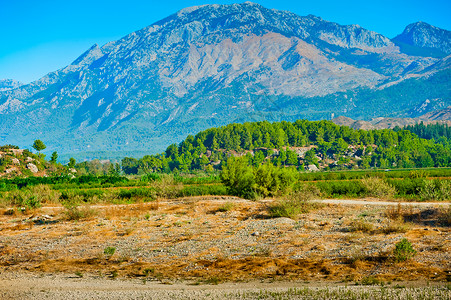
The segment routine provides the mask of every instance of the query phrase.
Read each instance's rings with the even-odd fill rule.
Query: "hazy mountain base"
[[[447,107],[451,102],[450,87],[439,83],[451,82],[451,70],[446,70],[429,77],[413,78],[381,90],[364,89],[311,98],[258,95],[256,90],[244,95],[241,91],[244,87],[238,83],[234,87],[220,93],[213,93],[206,95],[191,95],[185,99],[198,99],[187,101],[179,99],[180,104],[176,110],[160,116],[156,119],[150,116],[144,111],[139,112],[129,119],[111,128],[95,131],[92,127],[83,132],[79,130],[65,132],[72,113],[69,108],[61,115],[55,115],[48,124],[45,115],[39,116],[31,109],[17,113],[17,124],[22,123],[26,130],[19,132],[6,130],[9,121],[0,117],[0,128],[5,128],[0,140],[24,147],[31,144],[38,135],[48,146],[47,153],[57,150],[63,160],[73,156],[78,160],[95,158],[118,159],[125,155],[137,157],[163,151],[170,143],[182,141],[188,134],[194,134],[201,130],[236,122],[268,120],[273,121],[287,120],[292,121],[303,118],[312,120],[331,119],[332,113],[358,119],[364,117],[395,116],[400,114],[406,116],[418,116],[430,111]],[[42,123],[37,133],[35,122]],[[422,107],[416,111],[411,107]],[[242,103],[240,107],[233,104]],[[401,95],[402,100],[396,95]]]

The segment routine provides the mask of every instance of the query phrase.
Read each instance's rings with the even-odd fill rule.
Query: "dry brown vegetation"
[[[388,209],[380,206],[318,205],[302,212],[295,218],[273,217],[271,210],[273,205],[270,200],[254,202],[231,197],[197,197],[176,200],[126,205],[105,205],[70,207],[44,207],[26,212],[3,209],[0,213],[0,271],[60,272],[74,274],[95,274],[112,277],[136,277],[148,280],[171,281],[177,279],[207,283],[256,279],[277,280],[321,280],[365,283],[369,277],[378,282],[391,282],[399,280],[417,280],[446,281],[451,259],[451,243],[449,223],[449,209],[434,207],[396,207]],[[395,262],[392,256],[395,245],[403,238],[407,238],[418,253],[412,258],[402,263]],[[104,254],[107,247],[116,248],[112,255]]]

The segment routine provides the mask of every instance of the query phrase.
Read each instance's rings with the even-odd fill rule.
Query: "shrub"
[[[160,180],[154,181],[151,186],[155,189],[156,193],[156,197],[163,198],[175,198],[179,194],[183,187],[183,185],[175,181],[174,177],[175,176],[166,174],[162,174],[160,177]]]
[[[396,193],[396,189],[391,185],[382,179],[374,177],[368,177],[360,180],[364,189],[366,195],[371,197],[384,198],[392,198]]]
[[[218,185],[202,185],[188,186],[184,186],[177,196],[182,197],[194,196],[215,195],[227,195],[227,190],[225,186],[220,184]]]
[[[117,196],[121,199],[130,199],[137,198],[145,200],[155,200],[157,192],[154,188],[134,188],[132,189],[120,189],[118,194]]]
[[[316,184],[320,190],[323,195],[327,197],[333,197],[346,196],[355,197],[363,195],[364,188],[359,180],[354,180],[352,181],[335,181],[317,182]]]
[[[294,190],[289,194],[289,197],[292,198],[302,200],[311,200],[318,199],[322,197],[322,193],[321,191],[316,185],[312,184],[303,184],[296,186]]]
[[[395,245],[394,253],[394,258],[396,262],[402,262],[407,260],[414,256],[416,253],[411,243],[405,238],[402,239],[402,240]]]
[[[38,208],[42,206],[40,199],[40,198],[35,195],[33,195],[31,191],[28,189],[24,190],[19,190],[11,192],[7,197],[7,201],[6,202],[12,205],[18,206],[22,206],[28,209],[33,209]]]
[[[141,181],[147,182],[151,182],[159,180],[161,180],[160,175],[156,173],[151,173],[144,175],[141,177]]]
[[[414,170],[410,171],[409,176],[409,178],[414,179],[422,179],[428,177],[428,175],[429,175],[427,171],[423,170],[419,169],[421,170]]]
[[[243,158],[229,158],[221,173],[221,179],[224,184],[227,188],[230,194],[242,197],[248,199],[256,199],[256,192],[254,189],[255,182],[255,178],[252,167],[248,166],[248,162],[246,158],[242,157]]]
[[[288,194],[292,189],[294,184],[297,180],[298,174],[295,168],[287,168],[277,167],[269,162],[255,167],[248,166],[248,161],[246,157],[236,158],[233,157],[228,159],[226,167],[225,165],[221,174],[221,180],[227,187],[231,194],[248,199],[255,199],[259,197],[264,197]]]

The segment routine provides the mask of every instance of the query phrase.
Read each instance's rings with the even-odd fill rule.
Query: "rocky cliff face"
[[[268,119],[273,120],[303,118],[317,119],[329,116],[331,112],[361,117],[362,107],[370,102],[362,99],[367,90],[373,91],[414,79],[416,85],[421,85],[449,67],[444,58],[407,55],[393,42],[384,36],[355,25],[345,26],[323,20],[315,16],[298,16],[293,13],[267,9],[259,5],[247,2],[233,5],[209,5],[187,8],[152,25],[101,47],[95,44],[70,65],[25,86],[0,92],[0,142],[24,145],[37,137],[46,140],[49,151],[73,152],[111,150],[159,150],[191,133],[210,127],[237,121]],[[398,101],[399,105],[390,107],[394,100],[383,99],[370,105],[380,105],[394,113],[402,114],[431,95],[427,94],[415,99]],[[446,91],[433,96],[441,103],[449,101]],[[372,107],[367,117],[373,117],[378,111]],[[348,91],[356,91],[352,96]],[[449,87],[449,82],[442,82]]]

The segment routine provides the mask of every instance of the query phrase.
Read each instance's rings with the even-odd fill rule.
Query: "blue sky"
[[[0,0],[0,27],[2,31],[0,47],[0,79],[7,78],[15,79],[27,83],[40,78],[49,72],[54,71],[67,65],[95,43],[102,45],[108,41],[115,40],[129,33],[149,25],[185,7],[213,3],[223,4],[236,3],[241,1],[165,0],[121,0],[79,0],[75,1],[57,0]],[[451,30],[451,0],[407,1],[383,0],[375,1],[353,0],[346,1],[332,0],[323,1],[283,0],[253,0],[265,7],[291,11],[299,15],[314,14],[324,19],[342,24],[358,24],[365,28],[381,33],[391,38],[402,32],[406,25],[420,20],[445,29]]]

